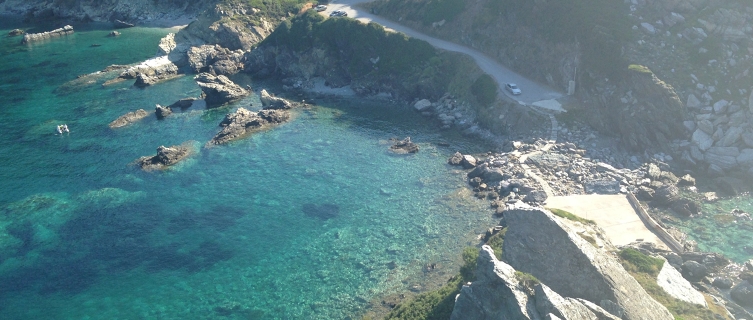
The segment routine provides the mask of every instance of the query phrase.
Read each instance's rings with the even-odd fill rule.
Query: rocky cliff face
[[[508,227],[503,247],[503,259],[517,270],[531,274],[563,296],[587,300],[597,304],[622,319],[674,319],[668,310],[656,301],[629,275],[615,258],[593,246],[547,211],[542,209],[520,204],[505,211],[503,215]]]
[[[633,65],[628,69],[625,79],[615,87],[604,83],[598,88],[610,88],[606,90],[592,90],[601,91],[588,96],[589,106],[583,114],[588,123],[600,131],[619,136],[623,143],[628,149],[639,152],[645,150],[670,150],[670,141],[684,138],[687,133],[682,121],[687,117],[685,108],[673,87],[661,80],[652,72],[643,66]]]

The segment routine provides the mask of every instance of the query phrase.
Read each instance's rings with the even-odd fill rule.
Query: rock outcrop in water
[[[187,52],[187,57],[189,65],[195,72],[206,72],[215,75],[231,75],[243,70],[244,64],[243,60],[244,52],[241,50],[232,51],[219,45],[203,45],[196,47],[191,47]]]
[[[239,108],[236,112],[227,114],[220,124],[223,128],[220,132],[216,134],[214,138],[208,142],[208,145],[218,145],[242,138],[253,132],[259,131],[271,125],[279,124],[285,122],[290,118],[290,114],[286,111],[282,110],[262,110],[256,113],[250,111],[244,108]]]
[[[202,91],[202,97],[206,102],[208,107],[212,107],[219,106],[246,96],[249,92],[233,82],[224,75],[217,76],[207,73],[201,73],[194,78]]]
[[[394,143],[389,150],[394,153],[399,154],[417,153],[419,150],[419,146],[411,141],[411,137],[406,137],[405,139],[401,140],[394,139]]]
[[[635,279],[630,276],[615,258],[602,251],[595,248],[569,227],[560,222],[554,215],[544,209],[532,207],[519,203],[504,211],[504,218],[509,227],[503,246],[503,259],[517,270],[531,274],[563,296],[587,300],[597,304],[623,319],[630,320],[675,319],[666,308],[650,297]]]
[[[12,37],[21,35],[25,34],[25,31],[21,29],[12,29],[8,34],[9,37]]]
[[[264,89],[260,92],[260,100],[264,109],[279,109],[283,110],[295,108],[296,104],[286,99],[274,96],[270,94]]]
[[[168,166],[174,165],[189,156],[191,149],[186,143],[182,145],[172,146],[169,147],[161,146],[157,148],[157,154],[153,156],[146,156],[137,160],[137,164],[144,170],[157,170],[166,168]]]
[[[113,121],[109,125],[110,128],[118,128],[126,126],[138,121],[148,116],[148,112],[143,109],[140,109],[135,111],[127,113]]]
[[[22,43],[27,43],[39,41],[54,38],[68,35],[74,33],[73,27],[69,25],[51,31],[40,33],[26,34],[23,38]]]
[[[171,114],[172,114],[172,109],[169,107],[167,107],[157,104],[155,108],[155,115],[156,115],[158,119],[163,119]]]

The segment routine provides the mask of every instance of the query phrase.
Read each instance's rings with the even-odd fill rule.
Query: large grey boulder
[[[731,289],[730,294],[733,300],[743,306],[753,306],[753,286],[746,280],[740,283]]]
[[[691,137],[691,141],[696,144],[696,145],[700,150],[705,151],[709,149],[714,143],[714,141],[710,134],[705,132],[699,128],[693,133]]]
[[[710,147],[706,152],[704,156],[704,160],[709,164],[713,164],[725,170],[731,169],[737,166],[737,162],[736,158],[740,155],[739,149],[735,147]]]
[[[450,319],[454,320],[475,319],[540,319],[536,310],[535,302],[527,291],[527,289],[515,275],[515,269],[503,262],[497,260],[491,247],[484,245],[481,250],[477,261],[476,280],[470,285],[463,286],[457,299]]]
[[[697,290],[682,276],[683,275],[668,263],[665,262],[657,277],[657,284],[669,295],[675,298],[692,304],[696,304],[704,307],[708,307],[704,295]]]
[[[187,58],[189,66],[196,72],[207,72],[216,75],[231,75],[243,70],[244,66],[243,57],[243,50],[238,50],[232,51],[219,45],[203,45],[196,47],[191,47],[187,52]]]
[[[249,94],[247,91],[230,80],[230,79],[223,75],[215,76],[208,73],[201,73],[194,78],[202,91],[202,96],[206,102],[207,107],[219,106],[232,101],[237,100]]]
[[[583,299],[594,302],[603,307],[618,306],[624,314],[622,318],[628,320],[674,319],[671,313],[663,306],[649,296],[636,280],[629,275],[615,258],[607,253],[594,247],[545,209],[533,207],[521,203],[517,203],[504,212],[505,221],[509,224],[503,247],[504,260],[517,270],[532,274],[555,291],[564,296]]]

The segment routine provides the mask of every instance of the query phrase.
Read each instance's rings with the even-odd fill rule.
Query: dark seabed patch
[[[331,203],[318,204],[309,203],[305,203],[302,208],[303,213],[307,216],[317,218],[322,220],[326,220],[337,217],[339,214],[340,209],[339,206]]]

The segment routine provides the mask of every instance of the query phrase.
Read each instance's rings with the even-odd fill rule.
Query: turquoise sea
[[[109,25],[75,25],[75,35],[30,45],[20,45],[21,37],[4,37],[10,29],[23,26],[37,32],[60,26],[26,26],[8,19],[0,19],[0,167],[0,319],[357,319],[384,296],[417,287],[430,288],[458,271],[461,248],[477,244],[476,235],[495,223],[487,202],[473,198],[463,181],[464,173],[444,164],[453,151],[484,152],[488,147],[441,130],[409,109],[384,102],[332,99],[319,99],[316,106],[298,111],[291,122],[226,146],[204,148],[225,114],[241,106],[259,108],[257,95],[218,110],[188,109],[158,122],[153,115],[136,124],[115,130],[106,125],[122,114],[142,108],[152,112],[156,103],[165,105],[201,93],[189,75],[144,89],[136,89],[128,81],[104,87],[100,84],[117,74],[76,78],[111,65],[134,63],[151,57],[166,29],[126,28],[118,38],[108,38]],[[131,164],[139,157],[156,153],[157,146],[190,143],[195,151],[190,159],[166,171],[144,172]],[[411,136],[422,148],[418,154],[400,157],[387,152],[389,138]],[[276,93],[274,84],[259,83],[240,76],[234,79],[259,91],[265,87]],[[55,135],[57,124],[67,124],[71,134]],[[433,263],[440,267],[430,272],[423,266]]]

